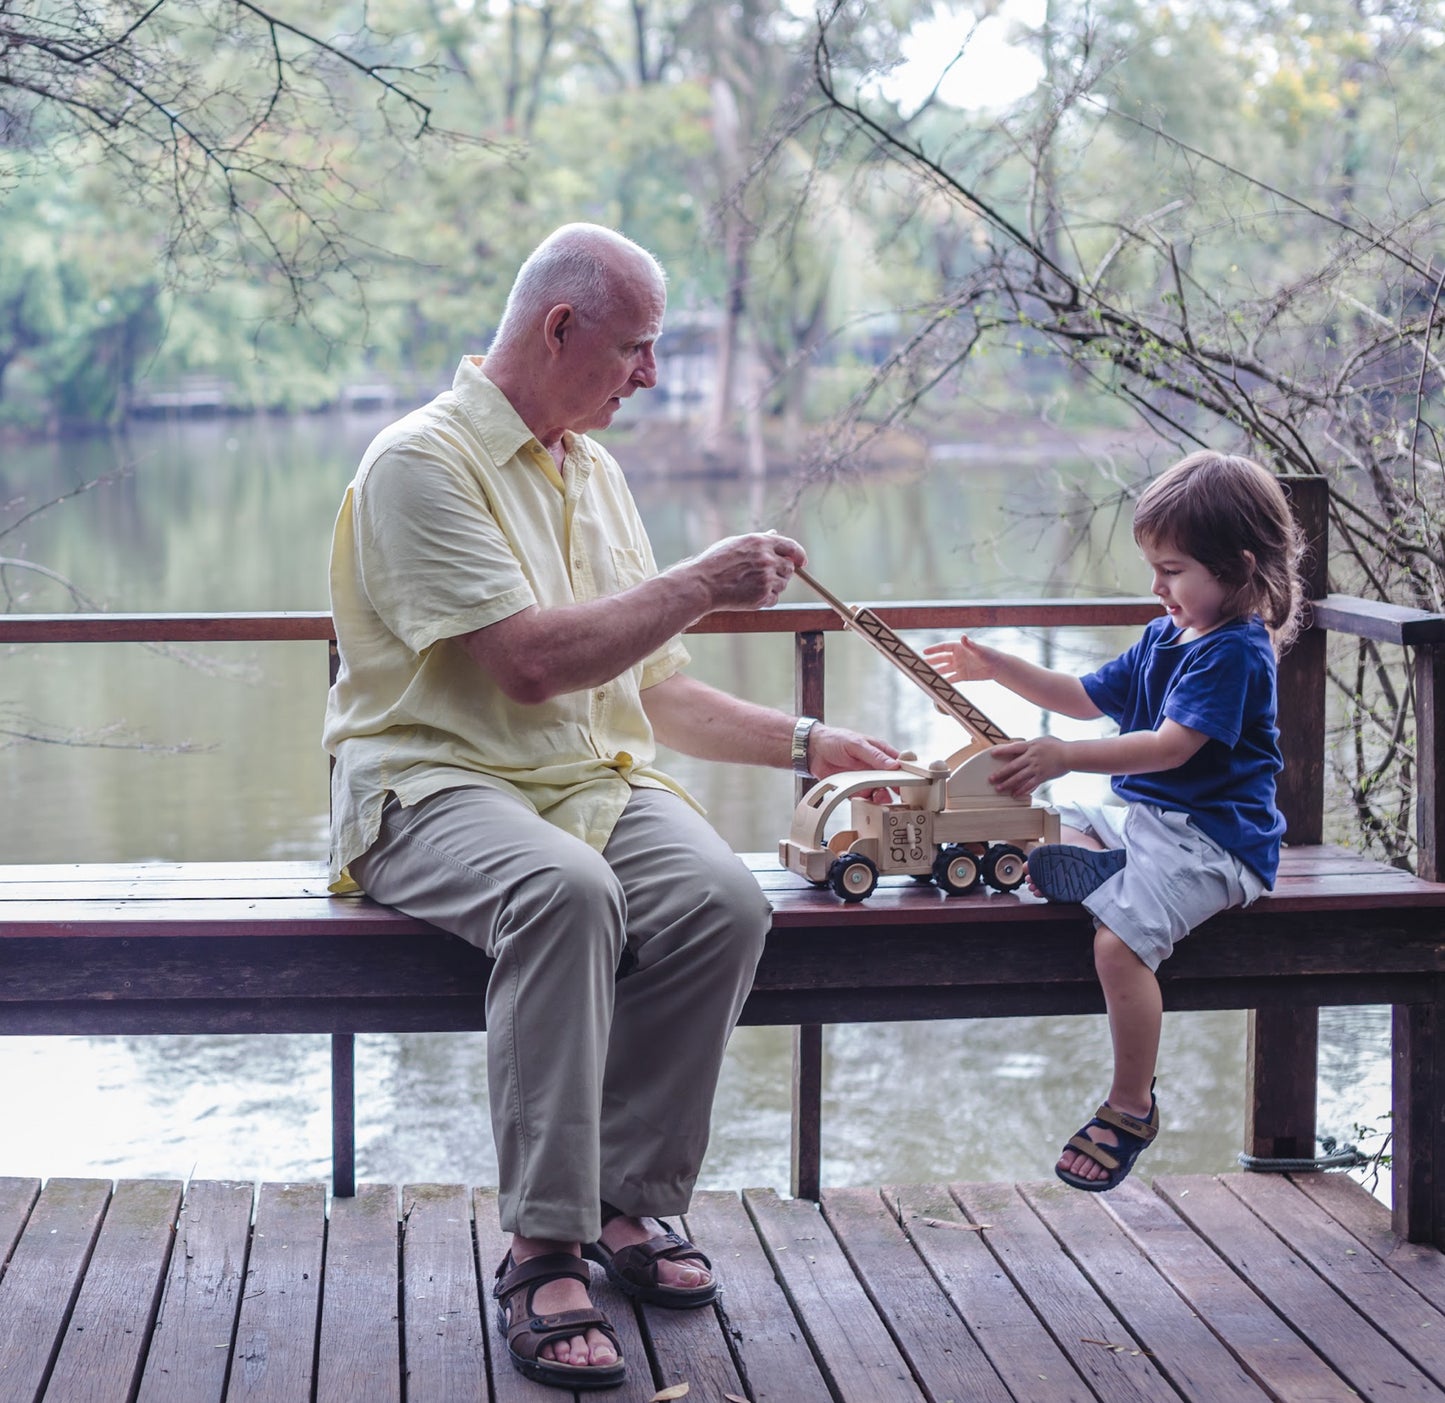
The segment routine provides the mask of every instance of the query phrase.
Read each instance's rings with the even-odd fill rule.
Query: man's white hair
[[[607,311],[616,291],[615,273],[626,259],[638,260],[651,269],[660,286],[665,286],[666,274],[657,259],[635,242],[604,226],[587,223],[572,223],[558,228],[531,253],[517,273],[491,346],[493,351],[505,346],[509,339],[522,334],[539,323],[549,309],[564,302],[572,306],[579,319],[597,319]]]

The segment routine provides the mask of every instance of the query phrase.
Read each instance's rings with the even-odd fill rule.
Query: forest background
[[[213,379],[233,409],[314,411],[370,385],[446,384],[459,353],[484,347],[519,259],[555,225],[580,217],[623,228],[669,268],[671,342],[708,360],[707,393],[691,430],[700,452],[811,473],[852,471],[889,443],[1025,421],[1074,430],[1136,423],[1179,452],[1201,444],[1250,452],[1278,471],[1326,476],[1331,486],[1332,587],[1436,611],[1445,608],[1445,516],[1440,425],[1445,250],[1440,221],[1445,4],[1387,0],[1028,3],[835,0],[818,10],[783,0],[389,0],[323,7],[237,0],[0,1],[0,434],[56,434],[112,427],[165,388]],[[1365,640],[1330,659],[1341,702],[1334,760],[1351,829],[1393,860],[1410,865],[1415,763],[1411,679],[1401,660]],[[1139,483],[1104,474],[1083,510],[1121,513]],[[989,81],[1006,53],[1026,77],[1008,94]],[[8,481],[0,497],[36,509]]]

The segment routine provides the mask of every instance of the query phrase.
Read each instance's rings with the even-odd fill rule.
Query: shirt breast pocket
[[[611,593],[627,589],[640,583],[648,577],[642,552],[634,548],[614,546],[611,550],[611,563],[614,578]]]

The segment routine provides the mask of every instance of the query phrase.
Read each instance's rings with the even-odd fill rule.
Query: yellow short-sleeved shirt
[[[689,656],[677,637],[607,684],[527,706],[509,700],[456,640],[535,603],[542,608],[606,597],[657,573],[649,541],[617,463],[589,437],[566,435],[563,472],[482,371],[481,357],[467,357],[460,365],[451,390],[387,428],[370,445],[341,505],[333,541],[329,585],[342,665],[328,700],[323,742],[336,761],[332,781],[331,888],[355,890],[345,866],[374,843],[388,791],[406,805],[458,785],[487,784],[515,793],[559,827],[601,851],[634,786],[666,788],[690,796],[654,767],[655,743],[639,694],[684,667]]]

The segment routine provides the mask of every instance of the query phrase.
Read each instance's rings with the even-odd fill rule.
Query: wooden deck
[[[718,1310],[635,1312],[598,1277],[595,1294],[619,1326],[631,1376],[622,1389],[587,1396],[639,1402],[686,1382],[690,1400],[845,1403],[1070,1403],[1445,1400],[1445,1255],[1392,1237],[1387,1210],[1342,1177],[1239,1175],[1134,1181],[1108,1196],[1087,1196],[1050,1183],[827,1190],[820,1207],[765,1191],[699,1194],[687,1226],[715,1257],[725,1288]],[[283,1403],[454,1403],[565,1398],[519,1379],[498,1351],[487,1288],[503,1249],[494,1191],[445,1185],[371,1186],[328,1205],[323,1185],[56,1179],[46,1182],[0,1178],[0,1402]]]

